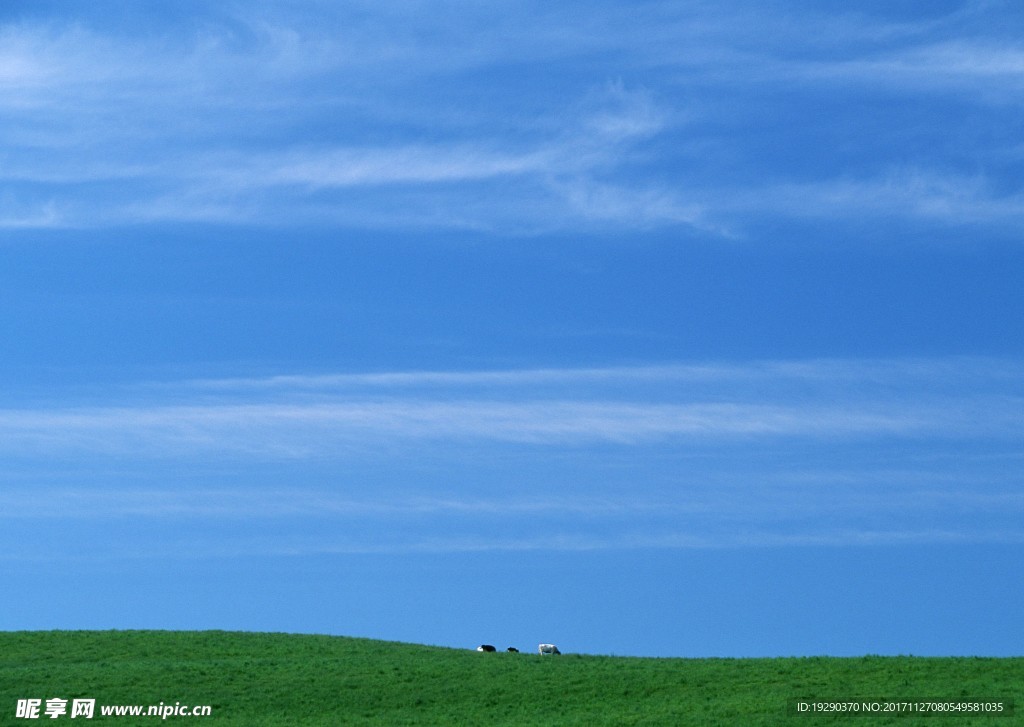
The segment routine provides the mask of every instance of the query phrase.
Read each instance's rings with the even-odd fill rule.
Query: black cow
[[[514,653],[519,653],[519,650],[516,648],[511,646],[507,648],[507,652]]]
[[[496,647],[492,645],[488,644],[483,644],[477,647],[477,651],[482,652],[496,652]]]

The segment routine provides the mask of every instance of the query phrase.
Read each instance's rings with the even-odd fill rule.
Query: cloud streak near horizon
[[[0,409],[0,447],[7,457],[0,516],[16,532],[35,522],[40,530],[104,521],[102,533],[89,529],[82,553],[99,559],[113,555],[112,533],[132,532],[146,522],[145,551],[154,557],[229,557],[254,555],[740,547],[943,542],[1021,542],[1023,504],[1016,476],[1024,430],[1024,368],[1015,360],[947,358],[904,360],[820,360],[583,369],[406,372],[203,380],[123,387],[117,404],[72,407],[57,405]],[[216,522],[218,538],[178,543],[176,529],[202,532]],[[267,523],[258,543],[243,535],[254,520]],[[494,537],[497,523],[515,523],[516,536]],[[34,461],[46,461],[49,472],[28,474]]]

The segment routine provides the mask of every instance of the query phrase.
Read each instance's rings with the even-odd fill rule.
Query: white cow
[[[538,645],[538,651],[540,655],[558,655],[561,653],[556,645],[550,644],[545,644],[543,643]]]

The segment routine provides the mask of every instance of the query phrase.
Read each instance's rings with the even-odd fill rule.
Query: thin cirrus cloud
[[[38,412],[0,411],[0,429],[6,451],[80,451],[161,455],[215,451],[266,456],[304,457],[327,453],[346,443],[368,445],[383,438],[407,440],[486,440],[547,445],[601,442],[627,445],[673,437],[812,436],[915,433],[958,426],[959,418],[936,425],[936,416],[949,412],[924,411],[814,408],[739,404],[644,405],[607,402],[460,402],[387,401],[381,402],[122,408]]]
[[[25,542],[7,549],[7,560],[285,556],[322,554],[788,547],[925,543],[1020,542],[1019,446],[1024,430],[1024,382],[1018,360],[940,358],[767,361],[744,363],[495,371],[418,371],[186,381],[132,385],[87,406],[62,403],[0,410],[0,450],[5,456],[0,519]],[[53,551],[44,538],[53,527],[80,531],[80,547],[74,556]],[[124,537],[137,538],[139,547],[125,555]]]
[[[417,389],[438,390],[460,389],[470,391],[491,389],[509,391],[526,387],[547,391],[546,387],[570,387],[578,395],[602,386],[635,390],[648,384],[662,398],[667,391],[697,391],[716,396],[726,392],[743,397],[747,391],[774,391],[784,396],[806,391],[808,387],[820,393],[829,388],[839,391],[854,387],[859,391],[869,390],[944,393],[961,386],[970,391],[1018,391],[1021,380],[1019,365],[1013,360],[960,356],[940,358],[766,360],[728,363],[717,362],[585,368],[543,368],[471,371],[411,371],[329,374],[280,375],[252,378],[199,379],[175,383],[139,385],[139,390],[174,391],[179,396],[240,392],[321,392],[333,394]]]
[[[399,554],[498,551],[551,551],[835,546],[943,543],[1024,543],[1018,520],[1024,506],[1020,494],[1005,489],[981,493],[972,478],[940,488],[905,488],[897,478],[880,487],[842,489],[790,486],[801,473],[785,473],[770,487],[754,483],[740,473],[726,473],[732,483],[660,494],[638,489],[629,493],[562,496],[497,493],[486,496],[463,493],[420,495],[395,493],[355,496],[340,489],[313,489],[306,487],[176,488],[6,488],[0,496],[0,517],[12,529],[82,529],[76,553],[54,553],[45,539],[29,533],[27,541],[5,549],[6,561],[149,558],[194,559],[360,553]],[[129,553],[123,549],[121,534],[142,525],[146,534]]]
[[[871,157],[829,168],[826,178],[812,182],[788,169],[750,167],[761,154],[748,144],[771,111],[761,107],[765,83],[807,100],[846,86],[860,94],[940,94],[957,110],[969,103],[1015,103],[1024,55],[1014,40],[984,34],[986,8],[974,7],[908,27],[865,15],[830,18],[795,11],[777,16],[743,2],[685,10],[668,3],[646,3],[632,15],[600,3],[580,22],[558,9],[519,15],[511,5],[487,10],[451,5],[443,23],[434,14],[385,5],[363,8],[357,24],[342,10],[299,4],[286,14],[267,5],[221,9],[160,34],[80,22],[8,24],[1,32],[0,111],[8,142],[0,172],[10,189],[0,201],[0,227],[88,227],[183,221],[279,225],[312,223],[383,228],[473,228],[501,234],[568,229],[640,229],[681,225],[714,238],[735,238],[746,224],[766,217],[857,216],[1004,225],[1020,217],[1021,197],[994,169],[967,172],[958,160]],[[527,97],[501,68],[514,62],[536,90]],[[724,172],[700,155],[728,147]],[[971,158],[999,156],[998,145],[975,150]],[[469,69],[491,80],[482,87],[465,80]],[[970,21],[973,35],[956,38],[958,24]],[[894,110],[889,126],[898,132],[904,122]],[[595,70],[595,53],[608,60]],[[765,179],[752,186],[736,180]],[[678,150],[693,146],[693,158]]]
[[[179,486],[118,487],[104,486],[77,487],[55,484],[27,488],[7,487],[0,495],[0,512],[10,520],[157,518],[168,519],[278,520],[301,519],[311,522],[383,518],[397,524],[419,520],[504,517],[546,519],[573,518],[591,522],[651,520],[659,518],[733,518],[764,523],[784,521],[796,514],[819,517],[842,512],[846,518],[883,509],[910,512],[953,510],[1000,514],[1024,511],[1024,495],[1018,491],[1012,477],[1001,473],[958,473],[954,475],[922,467],[912,471],[865,467],[855,471],[806,470],[790,466],[779,471],[758,473],[756,485],[741,481],[737,472],[702,473],[700,486],[690,486],[682,493],[635,490],[626,494],[606,490],[562,495],[548,493],[470,492],[418,493],[399,487],[385,497],[335,489],[278,482],[266,485],[204,487],[199,491]]]
[[[1020,379],[1009,362],[957,359],[929,361],[854,361],[766,362],[748,365],[488,372],[428,372],[187,382],[161,388],[174,391],[173,404],[161,399],[160,386],[144,399],[97,406],[0,410],[0,448],[9,452],[129,452],[159,456],[211,452],[260,457],[316,457],[382,442],[503,442],[551,447],[594,445],[630,446],[673,441],[727,441],[746,438],[862,438],[867,437],[1012,438],[1022,432]]]
[[[401,555],[500,552],[563,552],[645,550],[685,550],[916,545],[996,543],[1018,545],[1024,542],[1024,534],[1019,529],[982,527],[859,528],[822,526],[796,530],[756,526],[738,528],[734,526],[700,533],[692,528],[666,529],[660,532],[643,532],[621,528],[610,532],[578,532],[563,528],[531,533],[497,533],[460,535],[442,532],[407,534],[379,533],[372,537],[286,533],[204,535],[151,537],[127,550],[114,543],[85,542],[75,552],[55,552],[51,543],[33,543],[29,549],[16,542],[0,556],[0,561],[15,563],[62,563],[146,560],[202,560],[262,557],[301,557],[331,555]]]
[[[441,536],[387,543],[339,538],[328,539],[288,538],[254,541],[193,544],[176,555],[193,558],[227,558],[249,556],[255,553],[272,556],[344,555],[390,555],[545,551],[578,552],[611,550],[700,549],[873,545],[956,544],[984,542],[991,543],[1020,544],[1024,538],[1019,532],[991,532],[966,534],[962,532],[932,529],[867,531],[838,529],[824,529],[815,533],[748,532],[708,535],[680,532],[655,535],[634,533],[617,535],[541,534],[530,536],[471,536],[463,537]],[[127,559],[143,557],[168,557],[167,551],[120,556]]]
[[[872,83],[923,91],[967,92],[979,95],[984,100],[1002,104],[1016,104],[1020,103],[1019,92],[1024,89],[1024,49],[1015,44],[996,43],[983,40],[951,40],[943,42],[922,44],[893,52],[833,63],[811,64],[802,67],[801,76]],[[992,95],[991,91],[1014,92],[1007,95]]]
[[[631,225],[648,222],[699,223],[700,211],[673,192],[657,188],[645,191],[596,179],[617,167],[629,149],[658,133],[664,122],[644,94],[629,94],[617,87],[607,93],[610,102],[546,136],[511,146],[500,138],[394,145],[334,144],[284,150],[272,147],[230,151],[205,148],[183,150],[171,157],[156,157],[149,147],[128,158],[98,156],[89,147],[57,156],[12,154],[0,177],[29,186],[16,205],[14,197],[8,201],[7,226],[77,227],[134,222],[192,220],[280,225],[301,220],[379,226],[476,227],[490,229],[534,230],[589,222]]]
[[[823,179],[816,182],[790,183],[735,193],[719,204],[720,208],[731,207],[738,211],[754,211],[767,216],[780,215],[798,218],[852,219],[857,218],[880,219],[897,217],[957,225],[1003,225],[1018,221],[1024,213],[1024,191],[996,192],[994,182],[981,175],[970,176],[924,169],[902,168],[875,177],[863,178]]]

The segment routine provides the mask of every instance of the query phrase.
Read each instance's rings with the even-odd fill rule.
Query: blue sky
[[[0,563],[6,586],[0,628],[215,628],[332,633],[457,646],[559,644],[565,652],[692,656],[1024,653],[1019,584],[1024,580],[1024,293],[1024,147],[1020,109],[1024,99],[1023,11],[1011,2],[946,2],[322,3],[298,0],[248,3],[6,2],[0,12]]]

